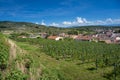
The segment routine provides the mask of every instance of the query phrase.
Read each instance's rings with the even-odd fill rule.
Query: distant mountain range
[[[7,27],[8,28],[8,27],[55,27],[58,28],[58,27],[55,26],[45,26],[45,25],[35,24],[35,23],[31,23],[31,22],[0,21],[0,28],[4,28],[4,27]],[[120,24],[110,24],[110,25],[102,25],[102,24],[101,25],[88,25],[88,26],[69,26],[64,28],[76,28],[76,27],[91,27],[92,26],[92,27],[120,27]],[[60,28],[60,27],[59,27]],[[63,27],[62,28],[63,28]]]
[[[64,32],[68,31],[68,29],[66,28],[60,28],[53,26],[49,26],[41,25],[33,23],[27,22],[21,22],[7,21],[0,21],[0,30],[12,30],[16,32],[44,32],[51,33]]]
[[[120,30],[120,26],[118,25],[97,25],[83,26],[79,26],[65,27],[66,28],[61,27],[49,26],[41,25],[33,23],[27,22],[21,22],[5,21],[0,21],[0,32],[9,31],[16,33],[36,33],[34,34],[39,33],[48,33],[50,35],[57,35],[61,33],[74,34],[78,34],[76,33],[83,34],[94,34],[96,31],[101,30],[108,30],[110,29],[118,31]]]

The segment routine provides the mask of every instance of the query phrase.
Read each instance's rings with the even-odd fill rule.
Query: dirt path
[[[15,60],[17,56],[19,54],[21,54],[21,57],[23,53],[24,55],[26,52],[17,46],[12,40],[8,39],[8,42],[10,46],[9,55],[9,66],[10,68],[13,60],[14,62],[14,58]],[[20,69],[24,74],[25,68],[23,64],[25,62],[19,62],[17,60],[15,65],[17,69],[18,67],[19,71]]]
[[[16,58],[16,45],[12,40],[8,39],[8,43],[10,44],[10,52],[9,57],[9,61],[11,61]]]
[[[10,46],[10,50],[8,51],[10,51],[9,56],[9,62],[8,71],[11,67],[12,65],[13,67],[12,62],[17,58],[18,58],[19,55],[19,58],[26,55],[26,54],[30,52],[27,52],[27,51],[23,49],[18,46],[17,45],[15,42],[9,39],[7,40]],[[34,80],[35,78],[32,72],[30,71],[25,67],[26,59],[22,59],[21,61],[17,60],[16,59],[14,66],[15,64],[15,68],[16,68],[21,71],[21,72],[25,74],[29,74],[31,76],[27,79],[30,80]],[[41,73],[41,69],[40,68],[36,70],[36,74],[38,77]]]

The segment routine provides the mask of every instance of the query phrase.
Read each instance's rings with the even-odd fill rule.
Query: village
[[[21,35],[17,37],[22,38],[42,38],[49,39],[57,41],[66,39],[67,38],[78,41],[87,41],[92,42],[90,41],[97,42],[103,42],[109,44],[120,44],[120,33],[115,33],[114,31],[110,30],[105,30],[107,31],[102,31],[98,33],[94,34],[86,34],[88,35],[80,34],[77,35],[73,34],[70,35],[66,33],[60,33],[57,35],[49,35],[49,34],[44,32],[38,33],[32,33],[28,35],[30,36]]]

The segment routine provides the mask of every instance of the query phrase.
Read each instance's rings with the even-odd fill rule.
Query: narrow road
[[[9,55],[9,68],[11,66],[12,62],[12,60],[13,62],[15,58],[16,60],[16,56],[20,53],[22,57],[22,54],[26,53],[25,52],[25,51],[18,47],[12,40],[8,39],[8,42],[10,46],[10,49],[9,52],[10,50]],[[26,69],[24,65],[24,62],[20,62],[16,61],[16,65],[15,63],[16,68],[20,70],[24,73],[25,73]]]
[[[12,40],[8,39],[8,43],[10,44],[10,49],[9,60],[10,62],[14,59],[16,58],[16,45]]]

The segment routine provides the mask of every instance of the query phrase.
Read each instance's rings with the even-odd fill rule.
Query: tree
[[[69,33],[67,34],[72,35],[78,35],[78,31],[74,30],[72,30],[67,32]]]

